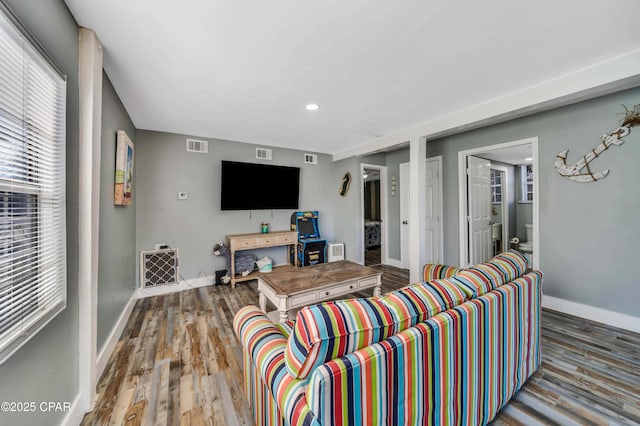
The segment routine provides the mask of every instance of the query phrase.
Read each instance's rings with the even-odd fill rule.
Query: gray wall
[[[135,193],[131,206],[114,206],[114,185],[116,142],[116,131],[125,130],[135,146],[135,128],[126,110],[120,100],[106,73],[103,74],[102,113],[102,135],[101,158],[99,254],[98,279],[97,348],[99,354],[133,292],[135,283],[135,239],[136,235],[135,224],[136,200]]]
[[[77,277],[78,239],[77,225],[78,219],[78,40],[77,24],[61,0],[4,0],[67,75],[66,149],[67,173],[66,177],[67,229],[67,308],[47,325],[9,359],[0,366],[0,401],[55,401],[72,403],[78,392],[78,281]],[[50,425],[59,423],[66,413],[44,412],[29,413],[0,413],[0,423],[8,425]]]
[[[443,155],[445,263],[458,264],[458,234],[457,151],[537,136],[539,140],[540,268],[544,274],[544,294],[629,315],[639,316],[636,300],[640,297],[640,283],[637,271],[637,243],[640,239],[640,228],[637,217],[640,206],[637,185],[640,180],[640,167],[636,164],[640,154],[640,128],[633,129],[622,146],[613,147],[591,163],[592,170],[610,169],[609,177],[594,183],[575,183],[559,176],[553,165],[557,153],[569,148],[568,162],[572,164],[598,144],[600,135],[613,131],[618,126],[623,104],[630,107],[638,103],[640,96],[640,87],[626,91],[435,141],[427,143],[428,156]]]
[[[361,210],[360,204],[362,191],[361,187],[360,170],[360,163],[359,159],[355,157],[337,161],[332,163],[330,178],[326,179],[327,184],[330,188],[329,194],[331,202],[334,208],[335,221],[333,221],[335,240],[345,243],[345,258],[359,263],[364,263],[364,246]],[[352,182],[349,190],[345,196],[340,196],[338,190],[343,176],[350,171],[352,178]]]
[[[271,230],[286,230],[290,228],[291,210],[220,211],[220,160],[227,160],[301,167],[299,210],[319,210],[319,224],[321,236],[330,241],[334,239],[334,200],[340,185],[340,179],[335,178],[330,155],[318,154],[318,165],[304,164],[303,152],[294,150],[272,147],[273,161],[256,160],[255,154],[256,145],[197,137],[209,141],[209,154],[186,152],[185,141],[188,136],[161,132],[138,130],[136,134],[136,181],[134,190],[136,203],[136,252],[153,249],[155,243],[166,243],[179,250],[181,277],[189,279],[213,275],[214,271],[225,268],[225,258],[213,256],[212,249],[216,242],[225,240],[227,234],[259,232],[261,221],[267,221]],[[281,247],[251,251],[259,257],[270,256],[276,265],[287,261],[286,249]],[[179,191],[188,191],[188,200],[181,201],[176,198]],[[252,185],[260,185],[259,177],[254,177]],[[264,188],[268,191],[277,190],[273,188]]]

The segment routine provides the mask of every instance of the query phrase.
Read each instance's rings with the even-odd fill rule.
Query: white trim
[[[397,193],[399,201],[399,217],[398,215],[399,222],[398,224],[400,232],[400,246],[399,255],[401,268],[406,269],[410,269],[411,255],[411,228],[407,229],[406,233],[406,237],[402,237],[405,235],[403,219],[410,220],[409,214],[411,209],[410,200],[410,196],[411,192],[410,188],[411,182],[411,165],[409,161],[398,164],[398,176],[396,193]],[[408,202],[405,208],[402,201],[405,196]],[[403,177],[409,180],[409,182],[403,181]],[[406,207],[407,211],[403,211]],[[405,247],[407,252],[405,253]]]
[[[504,177],[501,183],[502,199],[501,204],[500,202],[502,213],[502,251],[506,251],[504,247],[508,247],[509,218],[508,210],[509,204],[510,186],[511,184],[507,167],[502,166],[491,163],[490,165],[490,169],[498,170],[504,173]]]
[[[399,269],[405,269],[403,265],[402,264],[401,260],[399,260],[391,258],[387,258],[385,262],[383,262],[387,265],[395,267]]]
[[[444,264],[444,225],[443,186],[443,159],[442,154],[438,156],[430,157],[426,158],[427,163],[430,161],[436,161],[437,165],[437,170],[439,174],[439,189],[438,187],[439,195],[439,208],[438,212],[439,218],[439,225],[438,225],[440,237],[439,238],[439,245],[438,249],[439,251],[438,255],[439,263]],[[425,181],[426,183],[426,176]]]
[[[460,151],[458,153],[458,175],[459,215],[459,264],[463,267],[468,266],[467,253],[468,228],[466,224],[467,200],[466,171],[466,162],[465,160],[467,156],[510,147],[522,145],[531,144],[533,156],[534,189],[533,200],[533,228],[534,235],[533,256],[532,269],[539,269],[539,195],[538,184],[539,180],[538,147],[538,137],[532,137],[524,139],[503,143]]]
[[[640,333],[640,317],[636,317],[607,310],[554,297],[543,294],[542,301],[542,307],[557,311],[582,318],[638,333]]]
[[[364,163],[360,163],[360,232],[361,234],[360,239],[363,243],[360,251],[362,256],[362,264],[365,263],[364,255],[365,251],[364,240],[364,179],[363,177],[365,169],[375,169],[380,171],[380,192],[381,226],[381,263],[385,263],[388,258],[388,208],[387,185],[387,167],[385,166]]]
[[[79,393],[82,397],[81,408],[85,411],[90,411],[96,399],[97,376],[96,371],[97,321],[97,293],[99,238],[100,170],[100,162],[102,99],[102,76],[103,52],[102,47],[96,35],[92,30],[81,27],[79,31],[79,153],[78,194],[79,198],[78,225],[78,296],[79,312],[78,361],[79,365],[78,382]]]
[[[80,425],[85,414],[85,410],[81,407],[83,398],[84,400],[84,396],[82,393],[78,393],[72,404],[70,409],[67,413],[59,425],[64,426],[75,426]]]
[[[137,298],[135,292],[133,292],[107,339],[101,350],[97,357],[96,374],[98,378],[102,375],[109,359],[127,323],[135,305]]]
[[[437,118],[371,141],[354,148],[333,154],[333,162],[355,156],[364,155],[377,151],[384,151],[407,143],[415,135],[425,136],[430,139],[506,121],[612,93],[634,87],[640,84],[640,50],[635,50],[547,81],[471,107],[443,117]]]
[[[426,244],[424,236],[426,233],[426,227],[424,219],[425,215],[425,204],[426,197],[424,192],[425,188],[426,172],[426,147],[427,143],[426,138],[413,135],[410,141],[410,164],[409,173],[410,177],[409,218],[409,230],[410,282],[418,282],[422,276],[422,268],[425,262]],[[418,236],[418,238],[413,238],[410,236]]]
[[[135,298],[144,298],[153,296],[164,295],[173,293],[194,288],[205,287],[205,286],[214,285],[214,276],[210,275],[185,280],[183,279],[176,284],[169,284],[160,286],[136,289],[135,294]]]

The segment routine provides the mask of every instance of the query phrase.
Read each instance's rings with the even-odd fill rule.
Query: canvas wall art
[[[134,145],[128,136],[125,131],[117,131],[116,156],[115,181],[115,192],[114,201],[115,205],[130,205],[132,202],[133,180],[134,154]]]

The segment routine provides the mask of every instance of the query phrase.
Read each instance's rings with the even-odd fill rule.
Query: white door
[[[491,234],[490,230],[491,208],[490,161],[480,158],[472,156],[467,156],[468,205],[469,241],[468,243],[470,264],[476,264],[481,263],[487,260],[491,257]]]
[[[398,187],[400,200],[400,251],[402,268],[408,269],[410,260],[409,257],[409,186],[409,162],[400,164],[399,169],[399,183]]]
[[[441,221],[442,210],[441,199],[441,184],[440,180],[441,170],[441,161],[438,159],[428,159],[426,163],[425,202],[425,228],[426,233],[425,248],[426,263],[443,263],[443,258],[442,248]]]

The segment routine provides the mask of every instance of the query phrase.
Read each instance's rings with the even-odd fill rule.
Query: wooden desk
[[[281,246],[286,246],[293,245],[294,249],[294,263],[297,258],[297,249],[298,235],[297,231],[275,231],[267,233],[252,233],[228,235],[226,236],[230,253],[231,272],[230,272],[232,288],[235,288],[235,283],[249,280],[256,279],[259,273],[254,272],[242,277],[243,276],[236,277],[235,270],[235,255],[236,251]]]

